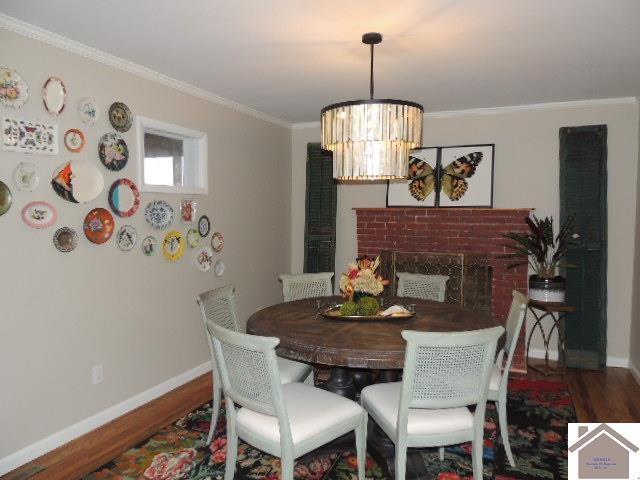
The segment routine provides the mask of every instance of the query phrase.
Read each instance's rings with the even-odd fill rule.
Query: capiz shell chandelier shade
[[[362,36],[362,42],[370,46],[371,57],[370,68],[370,100],[356,100],[338,103],[323,108],[321,112],[321,127],[322,147],[333,152],[333,177],[339,180],[390,180],[407,178],[409,151],[422,146],[423,107],[417,103],[403,100],[385,99],[374,99],[374,79],[373,75],[374,45],[382,43],[382,35],[378,33],[367,33]]]
[[[326,107],[321,112],[322,147],[333,152],[333,177],[342,180],[386,180],[407,178],[409,150],[421,147],[422,141],[423,108],[419,104],[397,100],[364,100],[339,103]]]

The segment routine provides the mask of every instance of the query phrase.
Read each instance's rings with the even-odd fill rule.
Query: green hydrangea
[[[370,316],[377,315],[379,311],[379,303],[377,299],[372,297],[364,297],[359,300],[358,305],[358,313],[361,315]]]
[[[340,312],[342,316],[352,316],[357,315],[358,311],[358,306],[355,302],[347,301],[342,304],[340,308]]]

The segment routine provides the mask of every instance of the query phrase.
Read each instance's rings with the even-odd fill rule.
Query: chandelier
[[[378,33],[367,33],[362,36],[362,42],[370,47],[370,99],[345,101],[324,107],[321,112],[321,126],[322,148],[333,152],[333,177],[339,180],[384,180],[405,179],[408,175],[408,158],[410,150],[421,147],[422,139],[423,106],[411,101],[391,99],[374,99],[374,45],[382,43],[382,35]]]

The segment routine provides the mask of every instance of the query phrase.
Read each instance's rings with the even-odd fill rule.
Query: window
[[[137,131],[139,147],[140,185],[143,192],[159,192],[183,194],[208,194],[207,159],[207,137],[205,133],[191,130],[178,126],[142,117],[136,117]]]

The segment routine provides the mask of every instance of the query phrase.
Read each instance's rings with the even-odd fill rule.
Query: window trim
[[[135,124],[137,141],[138,159],[138,185],[141,192],[198,195],[206,195],[209,193],[208,184],[208,137],[206,133],[194,130],[142,116],[135,116]],[[145,131],[151,133],[182,139],[193,139],[197,141],[198,161],[198,174],[201,182],[199,186],[193,187],[158,185],[150,185],[144,183],[144,159],[145,155],[144,144],[144,137]]]

